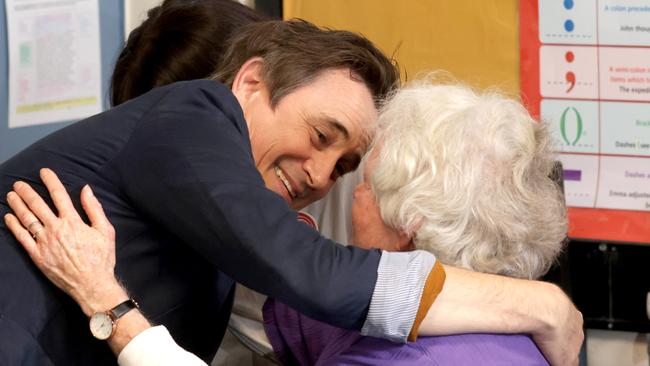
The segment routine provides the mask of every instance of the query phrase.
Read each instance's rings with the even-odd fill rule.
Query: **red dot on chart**
[[[565,57],[566,61],[570,63],[574,60],[574,56],[573,52],[569,51],[567,53],[566,51]]]

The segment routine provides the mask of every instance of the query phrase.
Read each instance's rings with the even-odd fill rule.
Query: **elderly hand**
[[[549,296],[540,293],[538,298],[549,299],[556,299],[540,309],[546,313],[543,316],[547,318],[546,326],[539,331],[532,334],[534,340],[551,365],[568,365],[577,366],[579,362],[578,358],[581,346],[584,339],[582,314],[577,310],[571,301],[562,290],[558,287],[549,283],[543,283],[547,288],[546,292]]]
[[[7,201],[16,215],[8,214],[4,217],[7,226],[25,249],[38,268],[58,287],[71,296],[81,307],[85,314],[89,316],[96,312],[108,309],[129,298],[114,276],[115,258],[115,234],[112,226],[106,217],[99,202],[88,185],[81,190],[81,203],[92,225],[86,225],[75,209],[64,187],[54,172],[48,169],[41,169],[40,175],[51,196],[59,214],[58,218],[43,200],[26,182],[15,182],[13,191],[8,193]]]

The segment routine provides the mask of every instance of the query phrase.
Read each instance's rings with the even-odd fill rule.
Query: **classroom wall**
[[[161,4],[163,0],[124,0],[124,29],[125,41],[128,37],[129,33],[146,19],[148,10]]]
[[[519,89],[518,0],[447,0],[425,1],[363,0],[349,1],[345,0],[283,0],[285,18],[303,18],[322,26],[352,30],[363,34],[377,44],[384,52],[391,54],[397,49],[396,58],[409,79],[429,70],[443,69],[450,72],[455,78],[479,87],[497,86],[510,93],[517,94]]]

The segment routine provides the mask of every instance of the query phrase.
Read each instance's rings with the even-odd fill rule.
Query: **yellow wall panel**
[[[396,58],[410,80],[422,72],[440,69],[447,70],[456,78],[478,87],[497,86],[512,94],[518,93],[519,87],[518,18],[518,0],[512,0],[304,0],[284,0],[284,14],[286,19],[296,17],[306,19],[318,25],[355,31],[363,34],[377,44],[385,53],[392,54],[399,47]]]

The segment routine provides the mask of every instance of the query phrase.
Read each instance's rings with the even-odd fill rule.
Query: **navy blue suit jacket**
[[[306,225],[296,221],[296,215],[279,196],[265,188],[263,179],[255,168],[246,124],[237,101],[227,88],[214,81],[200,80],[178,83],[157,89],[120,106],[67,127],[40,140],[0,166],[0,215],[9,212],[5,195],[16,180],[26,181],[46,197],[46,192],[38,176],[38,168],[49,167],[60,176],[79,210],[78,196],[82,185],[90,184],[116,230],[116,273],[151,321],[167,326],[175,339],[184,347],[209,361],[219,344],[229,317],[235,280],[284,302],[311,317],[341,327],[359,329],[364,321],[375,282],[380,253],[342,246],[322,237]],[[32,263],[20,245],[1,222],[0,227],[0,365],[114,365],[116,360],[105,343],[92,338],[87,325],[87,319],[76,304],[47,280]]]

